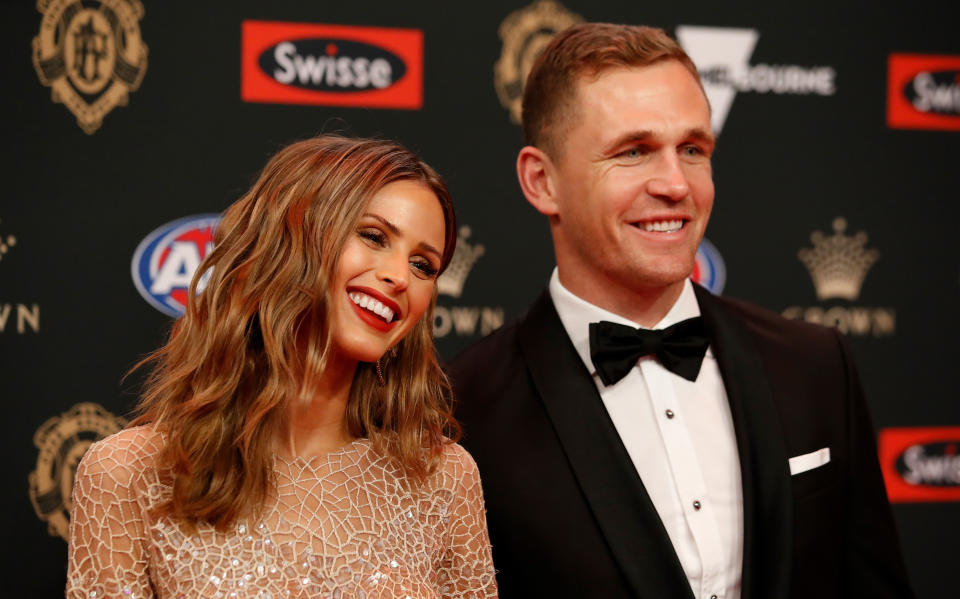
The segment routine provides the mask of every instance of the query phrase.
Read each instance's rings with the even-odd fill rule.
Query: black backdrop
[[[546,222],[522,200],[512,167],[522,136],[494,89],[494,68],[504,48],[500,26],[516,10],[515,23],[534,23],[528,35],[547,34],[550,16],[564,10],[587,20],[653,24],[674,32],[679,25],[754,30],[757,44],[746,56],[756,85],[738,92],[724,121],[714,162],[717,200],[707,236],[727,264],[724,292],[794,316],[832,319],[847,329],[858,359],[877,427],[902,436],[960,424],[960,407],[953,381],[958,352],[946,341],[960,334],[956,307],[960,298],[955,171],[960,154],[959,97],[939,128],[909,129],[888,126],[888,63],[892,54],[960,56],[955,18],[944,9],[856,9],[837,2],[807,2],[775,10],[756,0],[732,8],[701,0],[683,4],[569,0],[545,6],[538,22],[527,2],[439,3],[416,2],[310,3],[289,1],[198,3],[145,1],[138,28],[149,50],[146,71],[127,104],[110,110],[94,133],[87,134],[64,104],[53,102],[34,65],[32,44],[44,16],[66,2],[5,2],[0,51],[6,92],[0,98],[4,159],[0,217],[0,391],[6,424],[0,447],[10,466],[0,499],[5,522],[2,596],[56,597],[63,593],[66,545],[61,535],[72,467],[90,439],[112,428],[108,414],[129,414],[140,379],[120,380],[126,369],[163,340],[172,320],[141,298],[130,275],[134,249],[155,228],[186,216],[219,212],[244,192],[271,153],[290,141],[329,131],[396,138],[420,153],[448,179],[474,260],[460,294],[443,294],[436,323],[440,353],[448,358],[496,324],[519,315],[547,281],[553,262]],[[412,109],[244,102],[241,97],[241,23],[247,20],[400,28],[423,31],[423,107]],[[894,505],[910,570],[921,597],[957,596],[954,573],[960,510],[955,502],[960,464],[951,460],[960,429],[945,428],[941,478],[920,486],[920,499]],[[877,259],[848,298],[820,298],[799,253],[817,230],[827,238],[818,254],[856,264],[867,250]],[[764,90],[759,65],[832,69],[832,93],[780,93]],[[85,1],[86,7],[132,15],[129,0]],[[718,54],[693,55],[702,69],[726,59]],[[834,237],[833,223],[843,218],[847,229]]]

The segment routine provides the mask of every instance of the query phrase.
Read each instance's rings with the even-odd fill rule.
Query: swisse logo
[[[892,128],[947,130],[960,130],[960,56],[939,56],[904,54],[893,54],[889,57],[888,70],[888,108],[887,117],[888,125]]]
[[[185,313],[189,285],[199,265],[214,246],[214,231],[220,220],[220,215],[207,214],[188,217],[168,223],[152,231],[136,248],[131,263],[131,274],[137,290],[148,303],[167,315],[178,317]],[[203,290],[205,279],[198,284],[198,292]]]
[[[420,30],[256,21],[245,21],[242,26],[242,76],[241,93],[243,101],[316,105],[418,109],[422,107],[423,69],[423,36]]]
[[[918,111],[936,113],[955,116],[960,115],[960,70],[952,70],[931,73],[925,72],[918,74],[903,90],[904,95]]]
[[[343,40],[321,38],[291,42],[282,42],[262,53],[258,62],[264,72],[271,73],[278,82],[308,89],[349,92],[371,89],[384,89],[403,76],[406,71],[404,63],[392,53],[368,44]]]
[[[960,487],[960,457],[957,453],[958,441],[932,443],[911,446],[899,457],[896,463],[897,470],[904,480],[913,485],[954,486]]]
[[[931,427],[927,428],[897,428],[881,430],[879,437],[879,450],[881,466],[890,500],[895,502],[960,501],[960,427]]]

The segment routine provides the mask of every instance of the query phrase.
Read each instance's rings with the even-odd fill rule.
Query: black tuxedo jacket
[[[503,327],[462,354],[449,366],[464,434],[462,441],[478,463],[484,487],[493,554],[502,597],[694,598],[662,523],[604,407],[588,371],[567,336],[548,293],[544,292],[520,322]],[[741,464],[744,505],[744,548],[742,592],[743,599],[862,597],[912,597],[876,457],[874,434],[852,358],[840,335],[832,329],[792,321],[745,303],[717,297],[697,286],[697,298],[729,398]],[[787,459],[830,447],[830,463],[791,477]]]

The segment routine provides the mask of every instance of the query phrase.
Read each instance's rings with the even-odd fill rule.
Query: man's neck
[[[583,300],[629,320],[645,328],[652,328],[665,317],[681,295],[684,285],[684,280],[664,286],[626,288],[617,284],[599,285],[586,281],[581,281],[574,277],[565,278],[563,270],[558,269],[559,280],[565,289]]]

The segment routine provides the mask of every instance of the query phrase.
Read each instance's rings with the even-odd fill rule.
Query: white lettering
[[[904,480],[912,484],[960,484],[960,455],[927,456],[923,446],[912,446],[904,452],[903,457],[907,470],[903,475]]]
[[[297,74],[297,78],[301,84],[311,83],[318,84],[323,77],[324,71],[326,67],[328,82],[333,71],[329,67],[327,57],[318,57],[311,56],[303,57],[297,54],[293,59]]]
[[[355,85],[359,88],[365,88],[370,84],[370,80],[368,74],[369,60],[363,57],[359,57],[353,60],[353,71]]]
[[[341,87],[348,87],[354,84],[354,78],[351,68],[353,65],[353,60],[348,57],[341,57],[336,61],[337,75],[337,85]]]
[[[9,316],[11,309],[11,304],[4,304],[0,309],[0,333],[4,332],[6,325],[7,320]]]
[[[803,95],[817,94],[827,96],[836,94],[835,84],[836,72],[832,67],[818,67],[808,68],[795,65],[769,65],[760,63],[754,66],[749,66],[731,78],[725,68],[709,73],[709,78],[715,80],[719,79],[741,91],[748,92]]]
[[[384,58],[377,58],[370,63],[369,72],[369,78],[374,87],[382,89],[390,85],[392,81],[392,69],[390,64]]]
[[[931,73],[925,72],[917,75],[913,82],[914,90],[918,96],[913,100],[914,107],[921,111],[927,112],[932,111],[956,113],[960,114],[960,85],[953,84],[937,85]]]
[[[201,259],[196,244],[191,242],[173,242],[166,260],[160,268],[150,288],[150,293],[163,295],[168,293],[175,288],[181,288],[188,287],[192,278],[200,263]]]
[[[286,42],[277,45],[274,51],[274,58],[277,64],[281,66],[283,70],[278,69],[274,71],[274,78],[281,83],[288,84],[294,80],[295,76],[295,71],[292,56],[296,54],[296,48],[292,43]]]
[[[389,62],[383,58],[370,59],[363,57],[342,57],[303,55],[299,54],[295,45],[290,42],[284,42],[277,45],[274,51],[274,58],[279,68],[274,70],[273,76],[279,83],[290,84],[296,82],[302,85],[324,85],[328,87],[354,88],[361,89],[372,87],[381,89],[393,84],[392,68]]]

